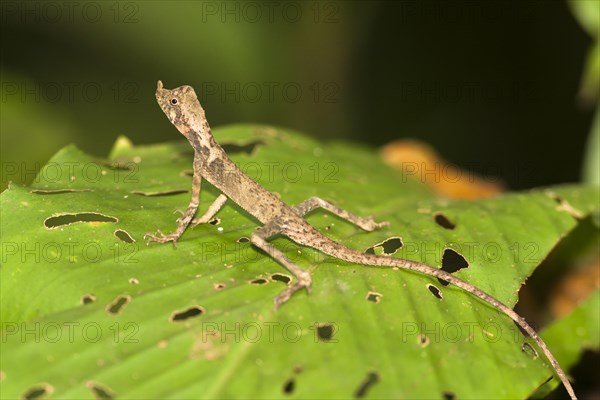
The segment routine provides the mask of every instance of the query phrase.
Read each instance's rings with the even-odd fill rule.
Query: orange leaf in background
[[[600,287],[600,258],[593,258],[585,263],[566,276],[555,290],[551,302],[551,309],[555,319],[561,318],[567,314],[596,290]]]
[[[505,191],[503,186],[496,178],[486,178],[447,162],[430,146],[422,142],[411,139],[404,139],[385,144],[380,151],[381,157],[387,164],[402,171],[404,175],[412,177],[426,184],[435,192],[441,196],[454,199],[464,199],[471,200],[481,198],[491,197]]]

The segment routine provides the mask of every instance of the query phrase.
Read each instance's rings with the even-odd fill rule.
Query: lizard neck
[[[196,153],[199,154],[201,160],[204,165],[213,164],[215,160],[226,160],[233,164],[233,161],[228,156],[220,145],[215,141],[210,129],[207,124],[197,129],[193,129],[188,138]]]

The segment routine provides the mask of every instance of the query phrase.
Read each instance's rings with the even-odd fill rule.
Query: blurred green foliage
[[[397,138],[414,137],[430,143],[449,160],[486,174],[497,176],[516,189],[579,180],[582,156],[593,112],[574,102],[590,43],[589,31],[579,26],[565,2],[384,1],[244,2],[214,1],[61,2],[1,1],[1,136],[2,188],[8,181],[31,182],[35,171],[58,149],[71,142],[96,155],[105,155],[118,134],[125,134],[136,143],[158,142],[177,137],[154,102],[153,93],[157,79],[162,79],[168,88],[189,83],[197,89],[213,126],[237,122],[263,122],[298,129],[320,138],[344,138],[378,145]]]
[[[600,1],[596,0],[570,0],[569,4],[573,13],[581,25],[594,40],[589,49],[586,62],[581,81],[579,92],[580,102],[595,106],[596,111],[586,147],[585,160],[583,166],[583,181],[591,184],[600,185],[600,108],[598,105],[598,99],[600,92]]]

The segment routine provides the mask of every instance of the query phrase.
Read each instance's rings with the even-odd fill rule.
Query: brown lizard
[[[170,90],[163,88],[162,82],[158,81],[156,96],[158,103],[170,121],[190,143],[194,150],[192,189],[191,201],[179,220],[176,230],[166,236],[157,230],[156,235],[146,234],[149,243],[153,241],[161,243],[176,242],[191,222],[193,226],[208,222],[221,208],[228,198],[232,200],[263,224],[250,238],[251,243],[265,252],[293,274],[298,279],[296,283],[287,287],[274,301],[276,309],[291,298],[296,291],[303,289],[310,291],[311,275],[288,259],[285,254],[268,242],[269,238],[280,234],[303,246],[309,246],[326,254],[348,262],[371,266],[404,268],[446,281],[470,293],[507,315],[532,337],[551,363],[572,399],[577,398],[564,372],[547,346],[533,328],[511,308],[475,286],[445,271],[414,261],[365,253],[348,248],[325,236],[303,219],[304,215],[317,208],[322,208],[356,225],[366,231],[372,231],[390,224],[386,222],[377,223],[371,218],[362,218],[317,197],[312,197],[293,207],[288,206],[274,194],[268,191],[239,169],[213,137],[204,111],[192,86],[183,86]],[[202,216],[193,220],[199,205],[200,191],[202,177],[222,192]]]

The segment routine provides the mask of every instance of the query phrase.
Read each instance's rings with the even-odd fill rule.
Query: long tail
[[[558,375],[571,398],[576,400],[576,396],[570,383],[561,367],[545,343],[533,328],[520,316],[515,311],[492,296],[471,284],[455,276],[440,269],[421,263],[404,259],[377,255],[365,253],[350,249],[328,238],[326,239],[321,238],[319,243],[318,250],[336,258],[352,263],[385,267],[396,267],[415,271],[425,275],[436,277],[452,284],[481,299],[495,308],[500,310],[522,328],[537,344],[542,350]]]

